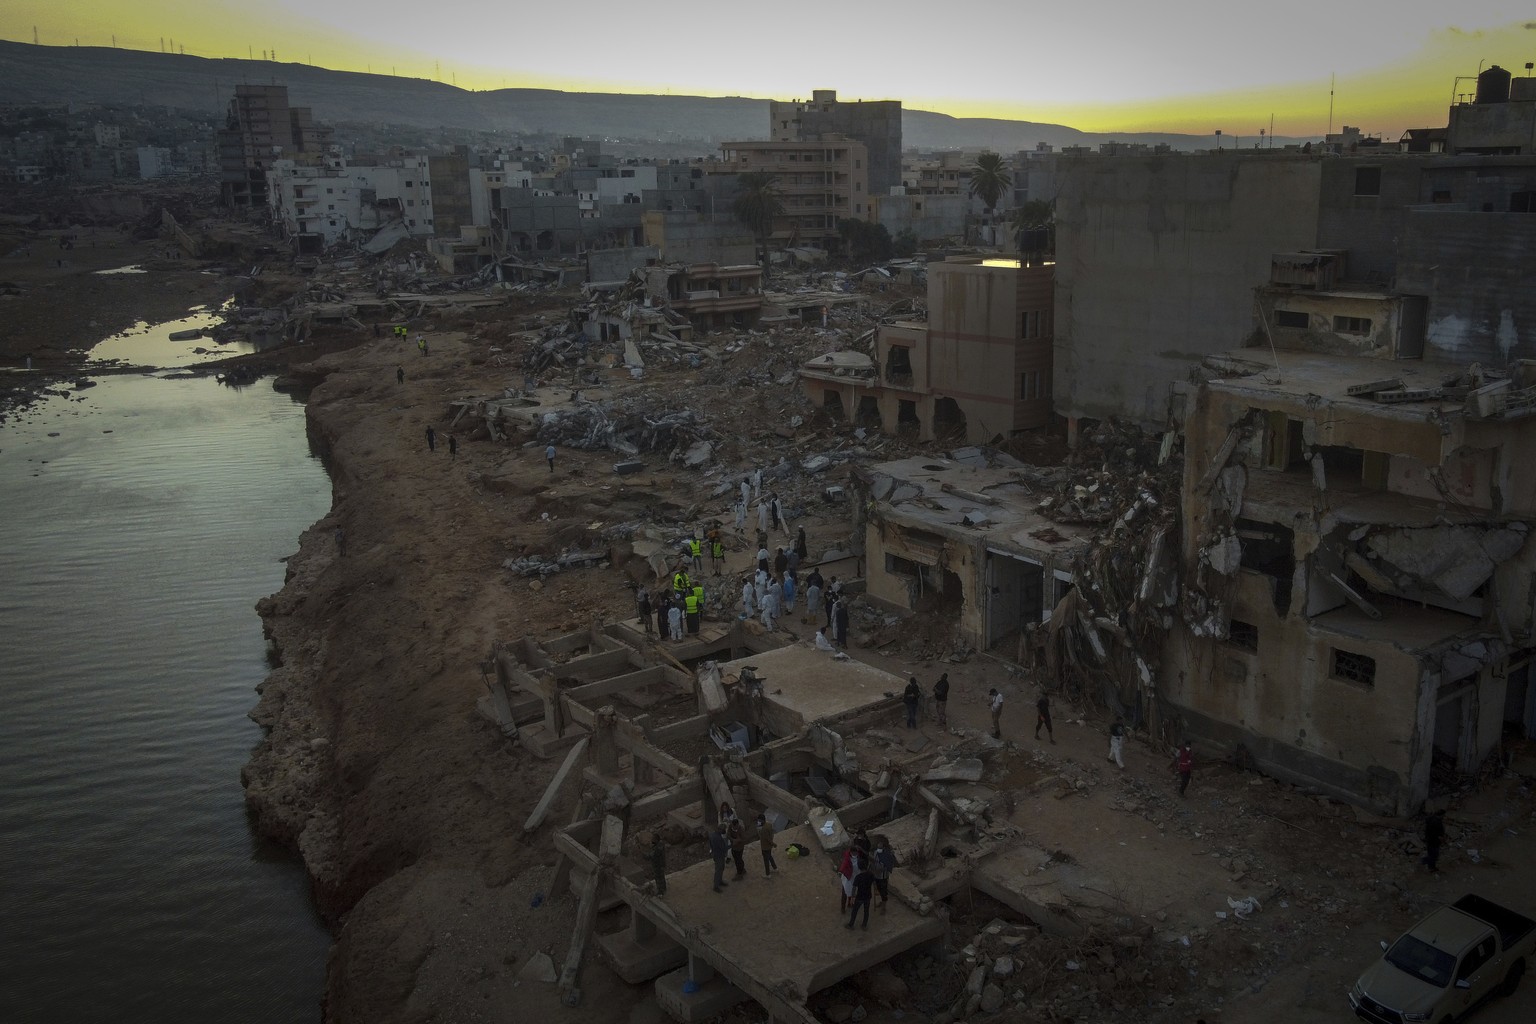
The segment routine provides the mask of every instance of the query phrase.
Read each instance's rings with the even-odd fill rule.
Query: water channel
[[[253,602],[279,588],[298,534],[329,508],[329,481],[307,446],[303,409],[264,380],[239,390],[201,379],[119,375],[68,397],[54,397],[0,431],[0,793],[0,875],[5,881],[6,928],[0,929],[0,1017],[11,1022],[318,1021],[328,936],[310,902],[306,875],[289,856],[253,835],[244,808],[238,774],[260,732],[246,717],[266,669],[265,646]],[[183,358],[155,358],[147,341],[184,328],[189,321],[143,329],[133,361],[181,365]]]

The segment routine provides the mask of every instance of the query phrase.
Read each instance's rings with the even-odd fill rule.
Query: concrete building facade
[[[286,85],[238,85],[228,107],[225,127],[218,133],[221,174],[221,199],[225,205],[240,208],[260,208],[267,205],[267,172],[277,160],[319,159],[329,141],[330,129],[314,121],[311,110],[306,107],[290,107]]]
[[[875,361],[856,353],[836,353],[810,361],[802,369],[802,383],[812,401],[835,418],[854,418],[859,424],[923,440],[956,439],[971,443],[984,443],[1049,424],[1052,415],[1051,382],[1054,265],[1027,265],[1018,259],[966,257],[927,266],[929,321],[886,324],[877,332]]]
[[[772,174],[776,179],[783,213],[776,219],[770,240],[783,245],[814,244],[833,250],[840,245],[839,222],[844,219],[870,220],[874,211],[870,199],[867,149],[861,142],[842,136],[828,135],[812,141],[730,142],[722,144],[723,164],[716,170],[720,173],[738,174],[753,172]]]
[[[868,158],[868,186],[871,194],[887,195],[894,186],[902,185],[902,105],[900,101],[839,101],[835,90],[814,90],[810,101],[770,101],[770,140],[784,142],[806,141],[829,135],[838,135],[857,140],[865,146]]]
[[[1160,689],[1205,757],[1243,750],[1242,762],[1388,813],[1407,815],[1480,765],[1499,745],[1506,729],[1536,734],[1536,694],[1530,693],[1536,475],[1524,453],[1536,440],[1536,420],[1508,395],[1533,395],[1527,373],[1487,385],[1464,365],[1303,352],[1244,350],[1212,358],[1186,409],[1183,515],[1184,618],[1168,642]],[[1447,379],[1468,381],[1459,392],[1440,390]]]

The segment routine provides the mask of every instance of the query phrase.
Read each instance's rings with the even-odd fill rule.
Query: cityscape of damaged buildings
[[[539,330],[519,370],[617,368],[663,359],[710,366],[763,330],[837,322],[847,306],[861,311],[845,342],[809,354],[784,380],[813,411],[865,438],[902,437],[936,452],[880,461],[802,451],[781,469],[810,490],[848,499],[852,541],[834,560],[878,614],[941,620],[964,642],[1123,719],[1164,750],[1191,739],[1201,751],[1384,815],[1413,816],[1536,730],[1530,663],[1536,647],[1536,415],[1536,132],[1536,88],[1493,66],[1439,128],[1416,130],[1390,146],[1348,130],[1318,146],[1177,153],[1117,144],[1100,153],[1031,151],[1013,156],[1009,189],[989,206],[970,187],[975,155],[903,153],[900,102],[842,102],[830,91],[771,107],[765,139],[724,142],[718,157],[669,163],[613,158],[594,140],[569,139],[551,150],[346,153],[278,86],[241,86],[220,139],[225,203],[269,221],[299,259],[337,265],[418,237],[457,305],[469,290],[581,285],[568,319]],[[903,779],[870,727],[895,709],[901,678],[764,637],[723,608],[712,626],[656,657],[633,621],[501,646],[483,712],[541,756],[565,759],[528,828],[583,779],[615,795],[613,805],[559,829],[557,882],[582,894],[581,921],[561,983],[572,990],[599,904],[629,905],[632,927],[601,939],[627,981],[651,980],[675,1017],[697,1020],[751,997],[780,1019],[811,1019],[805,996],[939,935],[932,905],[971,884],[1060,935],[1080,928],[1026,877],[1050,860],[969,798],[929,786],[979,778],[970,757]],[[715,822],[719,803],[762,806],[790,842],[838,850],[858,824],[880,818],[905,855],[932,868],[897,885],[897,908],[856,951],[798,932],[767,938],[721,925],[735,912],[674,877],[668,898],[615,868],[630,829]],[[454,404],[498,438],[509,423],[562,446],[611,448],[621,459],[671,447],[688,468],[709,463],[712,437],[691,414],[661,418],[534,393],[532,387]],[[374,296],[337,289],[298,299],[306,323],[411,311],[397,280]],[[911,240],[903,256],[832,274],[820,265],[853,249],[850,219]],[[774,177],[781,210],[757,233],[732,214],[742,173]],[[1050,467],[1015,458],[1021,438],[1064,433],[1071,455]],[[1017,231],[1007,209],[1048,202],[1049,231]],[[667,540],[645,537],[633,549],[666,563]],[[813,798],[792,795],[780,777],[814,777]],[[862,781],[864,792],[827,795],[826,778]],[[507,567],[529,575],[562,569],[529,557]],[[643,710],[632,720],[613,711],[620,695]]]

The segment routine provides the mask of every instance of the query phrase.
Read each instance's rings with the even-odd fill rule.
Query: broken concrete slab
[[[518,971],[518,977],[521,981],[549,983],[553,984],[558,980],[551,956],[547,953],[541,952],[533,955]]]
[[[930,769],[923,777],[924,781],[934,782],[951,781],[962,781],[975,782],[981,779],[984,767],[982,761],[977,758],[964,758]]]

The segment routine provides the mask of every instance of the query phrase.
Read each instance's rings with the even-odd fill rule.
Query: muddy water
[[[259,733],[246,717],[266,668],[263,636],[252,604],[278,587],[299,533],[328,509],[330,486],[307,447],[302,409],[265,383],[236,391],[211,381],[105,376],[94,389],[43,403],[25,421],[0,428],[0,870],[5,923],[0,932],[0,1018],[8,1022],[317,1021],[328,937],[314,914],[301,867],[252,834],[245,815],[238,773]]]

